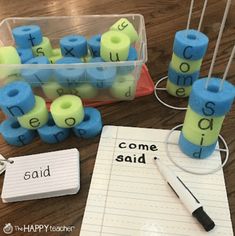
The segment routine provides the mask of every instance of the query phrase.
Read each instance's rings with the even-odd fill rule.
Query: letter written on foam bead
[[[81,122],[84,118],[84,111],[82,102],[80,98],[74,95],[63,95],[52,102],[50,109],[51,113],[56,125],[63,128],[70,128],[75,126]]]
[[[171,82],[172,83],[179,86],[191,86],[199,77],[200,72],[198,71],[195,72],[191,74],[185,74],[178,72],[175,71],[170,65],[168,69],[168,78]]]
[[[99,67],[88,67],[87,70],[87,77],[89,81],[90,79],[91,84],[95,86],[96,88],[100,88],[101,89],[111,87],[114,80],[115,80],[116,74],[116,67],[114,66],[106,66],[105,68],[105,63],[101,63],[104,62],[102,59],[102,58],[98,57],[91,59],[90,63],[91,62],[96,63],[101,62]]]
[[[19,56],[17,51],[14,47],[10,46],[5,46],[7,47],[0,47],[0,64],[21,64],[21,61],[20,56]],[[0,79],[1,79],[14,74],[18,74],[19,72],[19,70],[15,68],[1,68],[0,75]]]
[[[68,57],[75,57],[80,58],[86,56],[88,52],[87,49],[87,41],[85,37],[80,35],[70,35],[66,36],[61,39],[60,40],[60,45],[61,51],[63,56]]]
[[[23,126],[22,128],[16,119],[11,118],[6,120],[5,120],[1,123],[0,128],[0,132],[5,141],[10,145],[17,146],[23,146],[27,144],[31,143],[36,134],[35,131],[23,128]]]
[[[9,75],[9,76],[5,78],[6,79],[2,81],[4,86],[5,85],[6,85],[13,82],[18,81],[23,81],[24,80],[20,74],[12,74],[14,75]]]
[[[76,136],[84,138],[92,138],[100,134],[100,133],[102,129],[102,120],[100,112],[97,109],[89,107],[87,107],[83,110],[85,111],[85,116],[83,121],[79,124],[72,128]]]
[[[178,97],[187,97],[189,96],[191,92],[192,86],[180,86],[173,84],[168,78],[167,83],[167,87],[166,85],[167,92],[173,96]]]
[[[42,85],[42,89],[47,98],[51,99],[52,100],[53,100],[61,96],[69,93],[69,89],[62,86],[58,83],[55,81],[50,81],[46,83],[47,84]]]
[[[177,56],[173,52],[171,63],[171,67],[177,72],[185,74],[191,74],[199,70],[200,70],[200,68],[202,63],[202,59],[196,60],[194,61],[183,59]]]
[[[51,44],[49,38],[45,37],[43,37],[43,40],[39,45],[32,47],[33,54],[36,56],[44,56],[49,57],[53,56],[53,52]]]
[[[26,26],[21,26],[17,27],[12,30],[13,36],[15,40],[17,46],[21,48],[29,48],[37,45],[41,43],[42,41],[42,33],[40,27],[36,25],[24,25]]]
[[[195,145],[208,146],[215,143],[217,141],[221,128],[224,118],[224,116],[219,117],[207,116],[203,116],[199,115],[192,110],[190,106],[189,106],[187,110],[186,114],[182,131],[183,134],[186,139]]]
[[[52,73],[51,69],[47,69],[37,68],[35,69],[30,67],[26,69],[22,69],[22,73],[21,74],[24,79],[33,87],[37,87],[42,85],[48,82],[52,74]],[[24,64],[50,64],[49,59],[48,61],[47,57],[41,56],[43,57],[36,57],[31,59]]]
[[[138,40],[138,34],[133,25],[130,21],[125,18],[122,18],[119,20],[110,27],[111,30],[116,30],[121,32],[125,34],[130,38],[131,44]]]
[[[69,89],[69,94],[75,95],[80,97],[84,99],[90,99],[96,97],[98,93],[98,90],[92,85],[88,83],[82,83],[80,86],[72,88]]]
[[[43,142],[51,144],[58,143],[63,141],[68,137],[70,133],[70,129],[61,128],[57,126],[56,125],[51,115],[52,114],[49,114],[49,118],[47,123],[43,126],[37,130],[40,137]]]
[[[209,156],[214,152],[216,145],[217,142],[216,142],[213,144],[208,146],[204,146],[196,145],[190,142],[183,136],[182,132],[181,132],[179,140],[179,146],[182,152],[190,157],[194,158],[201,159],[205,158]]]
[[[21,126],[28,129],[37,129],[45,125],[48,120],[48,111],[44,99],[38,96],[35,96],[35,105],[33,109],[24,115],[20,117],[17,118]]]
[[[178,31],[175,36],[174,42],[173,51],[178,57],[183,58],[187,60],[198,60],[203,58],[207,50],[208,45],[209,41],[208,37],[204,34],[196,30],[181,30],[183,31]]]
[[[105,33],[104,33],[101,38],[101,45],[100,52],[101,58],[105,61],[110,61],[114,62],[121,61],[125,61],[128,57],[129,50],[130,46],[130,41],[129,37],[122,33],[118,31],[109,31]]]
[[[59,69],[55,69],[54,71],[55,77],[58,83],[65,87],[75,87],[81,85],[79,84],[85,80],[85,69],[83,68],[66,67],[68,68]],[[65,57],[56,61],[56,64],[71,64],[82,63],[82,61],[78,58],[69,57]]]
[[[20,57],[21,61],[22,64],[29,60],[33,58],[33,54],[31,48],[18,48],[16,49]]]
[[[15,81],[15,82],[10,83],[1,88],[0,93],[0,106],[5,115],[9,117],[16,117],[21,116],[25,114],[30,111],[34,107],[35,103],[35,99],[31,88],[26,82],[19,81]]]
[[[101,35],[99,34],[97,35],[95,35],[91,37],[88,41],[88,45],[91,52],[91,55],[94,57],[100,57],[100,47]]]
[[[219,87],[221,82],[221,79],[215,78],[211,78],[209,84],[208,89],[205,89],[206,80],[207,78],[202,79],[198,80],[193,84],[192,88],[192,92],[189,99],[189,104],[192,110],[197,113],[203,116],[223,116],[227,114],[231,108],[232,105],[234,100],[235,94],[235,86],[230,83],[226,81],[224,82],[222,91],[219,91]]]
[[[114,97],[118,99],[125,100],[129,100],[134,99],[136,87],[136,82],[134,77],[130,74],[126,75],[118,75],[110,90],[110,92],[112,95]]]

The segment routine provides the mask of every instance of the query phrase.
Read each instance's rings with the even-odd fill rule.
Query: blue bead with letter
[[[36,132],[32,130],[31,130],[21,127],[17,120],[13,119],[14,118],[10,118],[5,120],[0,124],[0,132],[4,140],[10,145],[14,146],[18,146],[18,147],[26,145],[32,142],[35,136],[36,136]]]
[[[13,36],[15,40],[16,45],[21,48],[30,48],[34,46],[39,45],[42,41],[42,33],[40,27],[36,25],[25,25],[23,26],[15,27],[12,31]]]
[[[102,120],[100,112],[97,109],[89,107],[87,107],[84,109],[85,113],[85,117],[83,121],[79,124],[74,127],[73,126],[73,131],[77,137],[85,138],[86,139],[95,137],[100,134],[103,125],[102,124]]]
[[[5,115],[9,117],[18,117],[23,115],[27,113],[31,110],[32,110],[35,105],[35,100],[33,92],[29,84],[25,82],[21,81],[16,81],[10,83],[6,85],[0,89],[0,107]]]

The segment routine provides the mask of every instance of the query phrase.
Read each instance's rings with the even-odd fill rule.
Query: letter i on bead
[[[197,30],[193,30],[189,29],[192,13],[194,2],[193,0],[191,2],[189,15],[186,30],[178,31],[175,36],[173,51],[174,51],[170,65],[169,64],[167,85],[166,88],[168,93],[174,96],[179,97],[188,97],[191,91],[191,87],[194,81],[198,80],[200,68],[202,63],[202,59],[206,52],[208,45],[209,40],[207,36],[200,32],[202,23],[204,17],[205,11],[207,4],[207,0],[204,1],[204,5],[202,11],[199,24]]]

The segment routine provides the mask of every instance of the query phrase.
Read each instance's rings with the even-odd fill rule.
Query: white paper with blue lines
[[[105,126],[102,133],[95,165],[80,236],[117,235],[145,236],[196,235],[231,236],[233,233],[224,179],[223,171],[222,170],[210,175],[200,176],[189,174],[181,170],[172,164],[166,155],[164,142],[170,130],[149,129],[111,126]],[[197,197],[210,217],[214,220],[216,225],[214,229],[208,233],[201,226],[189,213],[163,179],[153,161],[153,156],[157,156],[177,174]],[[210,169],[216,167],[221,163],[220,154],[217,152],[202,163],[187,157],[182,154],[177,145],[172,145],[171,149],[179,160],[182,159],[183,167],[190,167],[190,163],[199,168]],[[177,144],[179,131],[173,132],[173,138]],[[119,155],[126,157],[128,162],[121,162],[122,158]],[[134,157],[140,157],[140,163],[136,163]],[[138,149],[139,144],[142,149]]]

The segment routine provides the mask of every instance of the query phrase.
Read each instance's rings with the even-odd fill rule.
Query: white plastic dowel
[[[211,77],[213,70],[217,54],[218,54],[218,51],[222,36],[226,21],[230,6],[231,6],[231,0],[227,0],[227,2],[224,14],[221,25],[218,36],[215,48],[213,55],[213,56],[211,64],[209,71],[207,80],[205,85],[205,89],[207,89],[209,84],[209,81]]]
[[[224,73],[223,78],[221,81],[219,91],[222,91],[224,82],[226,80],[227,76],[229,70],[235,54],[235,44],[232,51],[232,52],[227,65]]]
[[[200,18],[199,24],[198,27],[198,31],[201,31],[201,28],[205,13],[206,8],[207,6],[208,0],[205,0],[204,3]]]
[[[189,30],[189,28],[191,20],[194,3],[194,0],[191,0],[190,9],[188,18],[187,25],[186,29]]]

